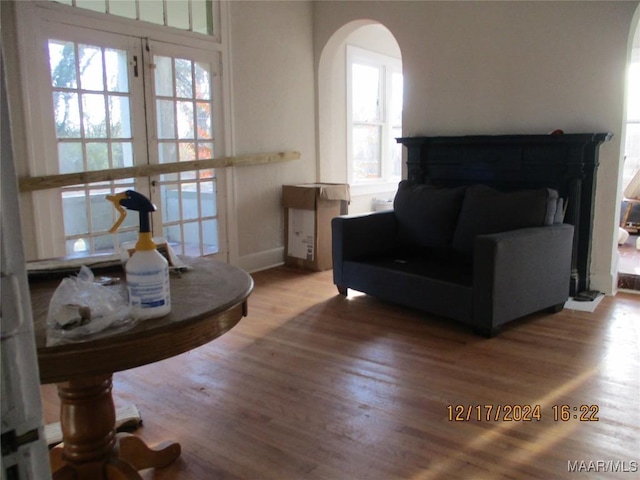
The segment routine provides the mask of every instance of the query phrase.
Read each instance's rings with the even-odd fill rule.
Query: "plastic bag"
[[[94,275],[88,267],[82,266],[77,276],[63,279],[51,298],[47,319],[47,345],[54,345],[71,341],[83,340],[88,336],[107,329],[119,329],[130,328],[135,322],[128,302],[121,290],[94,283]]]

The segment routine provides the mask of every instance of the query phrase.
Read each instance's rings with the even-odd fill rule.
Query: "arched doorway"
[[[640,291],[640,21],[640,6],[635,14],[635,32],[631,41],[627,83],[626,128],[624,150],[624,162],[622,166],[621,199],[622,197],[618,246],[619,259],[618,270],[618,288],[626,290]]]
[[[358,20],[345,25],[333,34],[323,49],[318,68],[318,178],[320,182],[350,183],[352,199],[348,213],[359,213],[373,210],[375,201],[393,199],[401,173],[402,150],[393,138],[401,135],[402,79],[401,50],[393,34],[382,24],[368,20]],[[382,115],[366,127],[361,126],[360,131],[368,129],[375,134],[368,136],[370,150],[379,155],[379,164],[370,168],[369,178],[357,177],[354,173],[354,151],[358,150],[358,127],[353,124],[353,92],[371,91],[379,87],[379,100],[386,103],[377,110]],[[379,83],[373,89],[355,85],[359,77],[353,75],[353,62],[377,68],[380,73]],[[400,84],[398,88],[398,75],[393,76],[393,70],[400,74]],[[400,166],[394,170],[392,166],[395,161]]]

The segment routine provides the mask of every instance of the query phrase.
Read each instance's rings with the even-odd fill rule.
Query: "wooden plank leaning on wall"
[[[107,181],[136,177],[141,177],[201,169],[219,168],[235,166],[267,164],[301,159],[301,152],[293,151],[266,153],[254,154],[161,164],[144,165],[129,167],[55,175],[25,177],[19,178],[19,188],[21,192],[37,191],[74,185]]]

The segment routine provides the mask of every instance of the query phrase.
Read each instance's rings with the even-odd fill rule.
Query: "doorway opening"
[[[626,122],[626,139],[624,147],[624,158],[622,188],[622,198],[618,242],[619,263],[618,276],[618,288],[626,290],[640,291],[640,24],[637,23],[631,49],[631,56],[628,71],[627,115]]]

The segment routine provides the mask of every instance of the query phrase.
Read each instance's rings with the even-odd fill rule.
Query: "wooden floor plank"
[[[142,471],[144,479],[401,479],[421,480],[460,479],[523,479],[577,478],[569,469],[569,462],[612,461],[620,468],[640,469],[640,296],[624,293],[604,298],[594,313],[565,310],[555,315],[537,314],[509,324],[499,336],[489,340],[475,335],[467,327],[351,292],[348,298],[338,296],[329,272],[303,272],[281,267],[254,274],[256,288],[249,300],[249,316],[226,335],[209,344],[176,357],[113,375],[116,406],[134,403],[139,408],[144,424],[135,433],[151,445],[170,439],[182,443],[182,457],[167,469]],[[507,405],[540,405],[541,421],[506,421],[503,414],[489,420],[449,421],[447,406],[482,409]],[[553,405],[597,405],[599,421],[553,420]],[[46,422],[58,421],[58,402],[54,385],[42,386]],[[634,478],[632,474],[598,472],[588,478]]]

